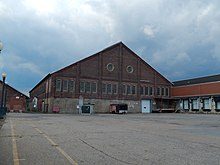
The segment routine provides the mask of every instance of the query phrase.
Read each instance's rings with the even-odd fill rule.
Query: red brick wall
[[[185,86],[173,87],[171,90],[171,94],[173,97],[186,96],[192,96],[209,95],[220,94],[220,82],[211,82],[213,83],[209,83],[194,85]]]

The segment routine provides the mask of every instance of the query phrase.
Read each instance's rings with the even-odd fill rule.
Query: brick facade
[[[59,107],[61,113],[78,113],[76,108],[79,103],[79,98],[82,97],[85,103],[94,104],[94,112],[103,113],[109,112],[109,107],[111,103],[126,103],[130,109],[128,110],[132,113],[141,112],[141,100],[150,100],[152,105],[152,110],[165,107],[170,108],[166,101],[170,99],[170,89],[172,85],[169,81],[122,43],[120,42],[80,61],[66,67],[51,74],[49,74],[34,87],[30,92],[31,99],[38,97],[38,111],[44,111],[51,112],[54,106]]]
[[[27,104],[28,96],[27,96],[20,92],[10,86],[6,84],[5,87],[4,94],[5,92],[6,100],[4,100],[4,103],[7,108],[8,111],[19,112],[27,110]],[[2,81],[0,81],[0,98],[2,98]]]

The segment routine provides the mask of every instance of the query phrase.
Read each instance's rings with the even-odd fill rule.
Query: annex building
[[[176,110],[177,109],[188,111],[215,112],[220,112],[220,75],[211,75],[213,76],[209,76],[185,80],[173,82],[172,95],[172,97],[178,100],[178,102],[176,106]]]
[[[5,89],[2,97],[2,82],[0,79],[0,99],[1,101],[3,96],[3,107],[7,107],[7,111],[16,112],[22,112],[27,110],[28,101],[29,97],[17,90],[11,86],[7,84],[5,84]]]
[[[114,105],[121,104],[126,105],[129,113],[136,113],[140,112],[145,113],[149,113],[153,111],[169,110],[173,110],[175,105],[171,95],[171,89],[173,84],[142,59],[125,45],[121,42],[120,42],[97,53],[63,68],[55,72],[50,73],[39,82],[34,88],[30,90],[30,100],[33,100],[32,103],[33,110],[44,112],[76,113],[80,113],[84,111],[83,107],[88,106],[92,112],[99,113],[108,113]]]

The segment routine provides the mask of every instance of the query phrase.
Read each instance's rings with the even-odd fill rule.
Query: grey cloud
[[[41,79],[42,75],[60,68],[94,53],[118,41],[122,41],[160,72],[172,80],[180,79],[203,74],[214,74],[219,72],[218,64],[220,60],[219,37],[220,39],[220,10],[219,12],[220,2],[217,0],[201,0],[197,1],[193,0],[187,0],[183,1],[175,0],[145,0],[133,1],[103,0],[80,1],[64,0],[53,0],[47,1],[39,0],[38,5],[44,5],[45,9],[35,5],[29,7],[34,0],[19,0],[15,5],[14,0],[9,0],[5,1],[0,1],[0,24],[1,30],[0,35],[0,39],[4,42],[5,48],[3,52],[4,56],[8,56],[7,66],[0,57],[1,70],[5,69],[14,74],[13,66],[16,61],[21,70],[32,68],[31,73],[37,77],[34,82],[26,82],[33,86],[36,81]],[[206,65],[211,71],[207,72],[201,66]],[[48,11],[46,6],[50,6]]]

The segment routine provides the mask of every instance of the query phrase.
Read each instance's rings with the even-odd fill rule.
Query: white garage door
[[[151,113],[151,100],[142,100],[142,104],[141,105],[142,109],[142,113]]]

